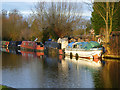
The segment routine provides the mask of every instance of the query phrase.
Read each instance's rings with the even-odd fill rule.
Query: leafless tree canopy
[[[34,19],[36,19],[38,23],[39,27],[39,30],[44,32],[48,32],[49,36],[47,37],[55,37],[53,36],[59,37],[72,35],[72,31],[77,29],[80,25],[80,21],[82,17],[82,7],[81,3],[78,7],[77,3],[63,2],[38,2],[35,6],[35,11],[33,11],[34,13]],[[76,12],[80,13],[79,14],[78,16]]]

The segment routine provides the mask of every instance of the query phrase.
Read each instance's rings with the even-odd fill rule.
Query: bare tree
[[[51,37],[59,37],[71,35],[73,30],[77,28],[76,27],[80,25],[80,23],[79,23],[82,17],[81,12],[82,14],[82,10],[80,9],[79,10],[79,15],[77,15],[78,8],[80,8],[82,7],[82,5],[78,7],[77,8],[76,3],[64,2],[48,2],[50,3],[42,2],[38,2],[35,6],[34,16],[37,21],[38,19],[39,28],[40,32],[42,30],[46,32],[48,32],[50,38]]]
[[[4,10],[2,12],[2,39],[5,40],[11,40],[16,41],[17,40],[21,40],[20,37],[22,36],[20,36],[23,31],[21,30],[25,29],[24,30],[28,28],[28,23],[24,20],[22,16],[19,12],[18,10],[14,9],[15,10],[11,10],[10,13],[6,13],[8,12]]]

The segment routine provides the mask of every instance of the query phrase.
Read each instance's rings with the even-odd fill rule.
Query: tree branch
[[[96,11],[104,20],[106,23],[106,19],[105,18],[99,10],[97,6],[95,8]]]

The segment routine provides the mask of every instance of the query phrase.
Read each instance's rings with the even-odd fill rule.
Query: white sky
[[[2,2],[39,2],[37,1],[41,2],[45,2],[43,1],[48,2],[91,2],[92,1],[93,2],[95,0],[2,0]]]
[[[33,0],[31,0],[29,2],[27,2],[28,0],[24,0],[25,1],[21,0],[20,2],[19,0],[9,0],[9,2],[7,2],[8,0],[4,0],[2,1],[2,9],[4,9],[7,10],[8,12],[14,9],[17,9],[22,15],[25,16],[25,17],[28,16],[30,13],[33,13],[31,12],[31,9],[33,9],[34,8],[34,4],[36,3],[32,2]],[[88,10],[88,7],[85,5],[83,6],[82,10],[83,9],[82,16],[89,17],[90,18],[91,17],[91,12]],[[78,12],[75,14],[78,15],[82,13],[79,13],[79,9]],[[74,3],[76,0],[74,0]],[[3,1],[6,1],[6,2],[3,2]],[[15,1],[14,3],[13,1]],[[17,3],[16,1],[18,1]],[[49,0],[50,1],[50,0]],[[57,0],[58,1],[58,0]],[[87,0],[86,0],[87,1]],[[11,1],[11,2],[10,2]],[[22,2],[23,1],[23,2]],[[82,2],[82,1],[81,1]]]
[[[37,1],[42,2],[94,2],[94,0],[0,0],[0,2],[39,2]],[[107,1],[112,2],[119,2],[120,0],[96,0],[96,2],[109,2]]]

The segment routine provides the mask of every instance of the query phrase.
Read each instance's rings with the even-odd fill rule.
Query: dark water
[[[95,65],[90,62],[83,60],[85,59],[78,60],[66,58],[65,59],[61,56],[55,55],[46,55],[43,53],[39,53],[23,51],[19,52],[14,50],[9,50],[7,51],[6,49],[1,52],[2,54],[2,84],[10,87],[17,88],[120,88],[120,61],[118,60],[103,60],[103,62],[101,66],[99,66]]]

